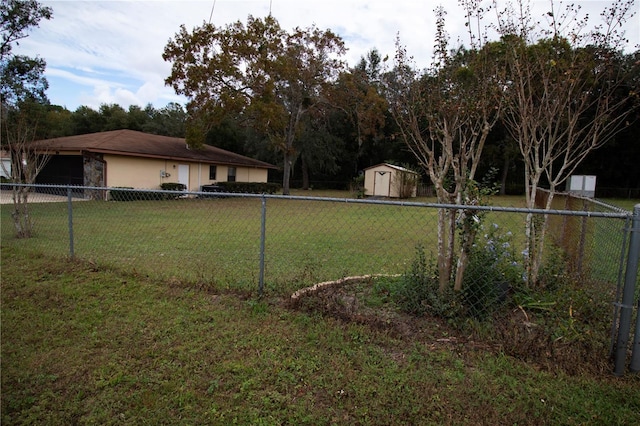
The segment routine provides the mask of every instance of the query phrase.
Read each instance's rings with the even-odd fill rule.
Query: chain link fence
[[[437,219],[439,210],[460,208],[425,202],[397,202],[349,198],[291,197],[272,195],[162,191],[36,185],[28,188],[28,217],[33,229],[31,238],[15,238],[11,184],[2,187],[1,229],[2,249],[15,246],[28,253],[62,258],[75,257],[101,268],[112,268],[165,281],[173,285],[285,297],[310,286],[340,280],[341,286],[324,286],[323,310],[361,315],[350,311],[357,296],[361,309],[382,308],[392,302],[395,309],[417,315],[439,317],[470,335],[481,334],[507,353],[526,359],[557,361],[559,352],[588,363],[595,358],[606,360],[613,350],[626,263],[631,213],[602,203],[558,195],[551,213],[544,262],[537,285],[528,286],[524,263],[526,214],[532,213],[540,220],[543,211],[521,209],[522,200],[513,196],[494,200],[503,205],[477,206],[477,233],[465,272],[462,291],[454,293],[438,289],[437,246]],[[343,280],[352,276],[367,277],[359,280]]]

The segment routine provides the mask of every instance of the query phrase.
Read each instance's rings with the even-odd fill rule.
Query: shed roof
[[[399,166],[387,163],[382,163],[372,166],[371,166],[365,169],[366,170],[374,169],[382,167],[386,167],[399,171],[411,173],[415,174],[419,174],[418,172]]]
[[[189,149],[184,138],[171,137],[152,134],[125,129],[42,140],[35,143],[39,146],[50,151],[77,151],[147,158],[153,158],[188,161],[235,166],[276,169],[276,166],[209,145],[205,145],[199,149]]]

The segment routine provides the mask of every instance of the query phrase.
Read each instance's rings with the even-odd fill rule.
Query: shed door
[[[386,197],[390,196],[390,188],[391,172],[387,171],[376,171],[374,181],[374,196],[382,196]]]
[[[179,166],[178,164],[178,183],[184,184],[187,190],[189,190],[189,167],[188,163],[187,165],[180,164]]]

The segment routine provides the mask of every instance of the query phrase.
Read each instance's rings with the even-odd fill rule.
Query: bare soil
[[[385,331],[396,338],[424,344],[433,347],[449,347],[459,353],[481,350],[509,355],[542,370],[561,372],[571,375],[587,374],[601,376],[611,376],[612,367],[608,352],[607,343],[593,338],[568,341],[562,338],[554,338],[538,321],[534,314],[517,307],[492,319],[480,326],[471,322],[460,325],[451,324],[441,318],[426,315],[416,316],[402,312],[391,302],[373,306],[367,300],[378,299],[371,279],[362,281],[337,282],[333,285],[326,285],[304,292],[289,301],[291,307],[302,311],[318,313],[348,322],[366,325],[373,329]]]

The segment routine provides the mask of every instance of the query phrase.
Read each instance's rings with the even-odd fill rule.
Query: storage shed
[[[364,178],[365,194],[368,196],[404,198],[416,197],[419,174],[414,171],[398,166],[386,163],[382,163],[365,169],[365,180]]]

